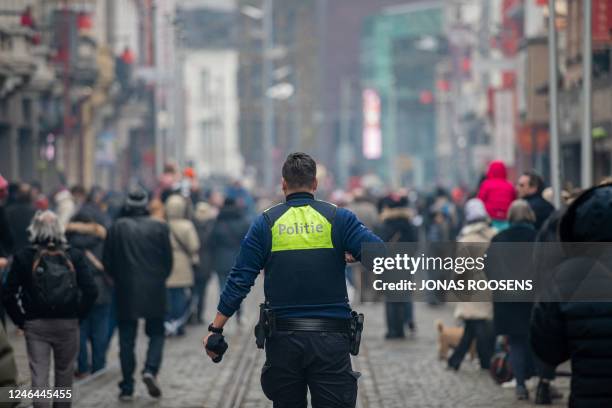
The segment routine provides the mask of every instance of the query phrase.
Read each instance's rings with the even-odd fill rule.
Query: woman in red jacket
[[[502,161],[492,161],[489,166],[486,178],[481,185],[478,194],[478,198],[482,200],[488,213],[492,220],[492,224],[496,229],[501,230],[505,229],[507,225],[506,217],[508,209],[511,204],[516,198],[516,192],[514,187],[511,183],[507,181],[507,172],[506,167]]]

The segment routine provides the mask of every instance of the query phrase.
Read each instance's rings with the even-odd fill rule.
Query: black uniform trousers
[[[349,351],[350,347],[349,335],[342,333],[287,331],[285,332],[275,332],[273,336],[266,341],[266,361],[262,369],[261,382],[264,393],[273,403],[273,408],[307,408],[307,390],[310,390],[312,408],[355,408],[357,393],[357,380],[361,373],[352,371]]]

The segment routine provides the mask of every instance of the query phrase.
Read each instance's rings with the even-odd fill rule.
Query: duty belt
[[[275,329],[278,331],[296,331],[319,332],[330,332],[351,333],[351,324],[350,319],[332,319],[310,318],[285,318],[283,319],[277,319],[275,323]]]

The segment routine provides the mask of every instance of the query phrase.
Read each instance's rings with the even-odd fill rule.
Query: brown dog
[[[440,360],[447,360],[449,350],[457,347],[463,335],[464,329],[461,327],[446,327],[439,318],[435,323],[435,326],[438,332],[438,356]],[[469,352],[471,361],[476,358],[476,341],[474,340],[470,346]]]

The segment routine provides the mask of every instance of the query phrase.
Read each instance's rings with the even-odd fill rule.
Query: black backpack
[[[32,271],[32,281],[33,295],[37,304],[42,307],[54,310],[58,308],[73,307],[78,298],[78,288],[75,268],[65,251],[56,247],[47,247],[43,248],[38,248],[34,260]]]

